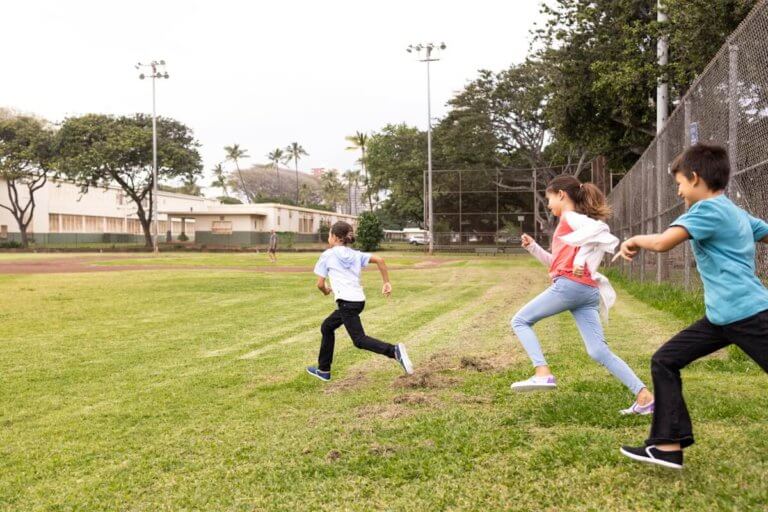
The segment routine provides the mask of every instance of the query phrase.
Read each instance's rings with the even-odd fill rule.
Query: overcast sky
[[[158,82],[158,114],[176,118],[191,127],[202,146],[207,186],[210,167],[224,159],[223,146],[237,142],[252,155],[246,164],[266,162],[266,153],[296,140],[311,154],[299,163],[302,170],[318,167],[352,169],[358,155],[345,150],[344,137],[358,130],[369,132],[399,121],[426,128],[426,69],[404,50],[409,43],[445,41],[448,47],[432,70],[433,117],[444,115],[446,101],[482,68],[500,70],[525,58],[530,40],[530,30],[539,19],[539,0],[481,0],[466,2],[389,0],[385,2],[285,0],[268,2],[135,0],[129,1],[27,0],[2,3],[0,105],[35,113],[54,121],[89,112],[120,114],[151,111],[151,84],[138,79],[135,62],[166,59],[170,80]]]

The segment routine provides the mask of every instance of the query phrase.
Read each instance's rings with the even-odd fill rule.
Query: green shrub
[[[0,248],[7,249],[13,249],[22,248],[22,244],[18,241],[14,240],[12,240],[2,243],[0,243]]]
[[[185,233],[181,233],[178,237],[178,241],[185,242],[189,240],[189,238]]]
[[[381,243],[384,238],[384,231],[378,217],[373,212],[365,212],[361,215],[357,231],[357,247],[364,251],[374,251],[379,249]]]

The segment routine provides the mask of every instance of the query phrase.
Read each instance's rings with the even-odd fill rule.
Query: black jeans
[[[646,441],[646,445],[673,443],[680,443],[683,448],[694,443],[691,421],[682,392],[682,383],[679,371],[692,362],[731,344],[735,344],[754,360],[764,371],[768,372],[768,310],[743,320],[722,326],[714,325],[705,318],[696,322],[676,335],[660,348],[652,357],[651,370],[653,379],[655,398],[655,407],[650,436]]]
[[[343,324],[351,338],[355,347],[384,355],[391,358],[395,358],[395,346],[366,335],[359,316],[365,306],[365,302],[353,302],[341,300],[337,300],[338,309],[325,319],[321,327],[322,338],[318,363],[318,368],[323,371],[330,371],[332,362],[335,343],[335,331]]]

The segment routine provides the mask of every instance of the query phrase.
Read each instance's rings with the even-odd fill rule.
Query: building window
[[[289,210],[289,219],[292,219],[293,217],[292,215],[293,211],[291,210]]]
[[[8,226],[6,225],[0,225],[0,239],[7,239],[8,237]]]

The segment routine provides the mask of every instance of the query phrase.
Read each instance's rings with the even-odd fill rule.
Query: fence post
[[[688,149],[691,144],[691,134],[690,130],[691,120],[691,113],[690,100],[686,98],[683,103],[684,115],[684,149]],[[690,244],[687,242],[683,244],[684,270],[684,287],[686,290],[690,290],[690,280],[691,260],[689,250],[690,252]]]
[[[624,200],[627,213],[627,229],[630,238],[633,234],[632,227],[633,223],[632,206],[632,192],[633,194],[632,185],[632,177],[630,172],[630,175],[627,175],[627,181],[626,192]],[[634,261],[630,261],[628,265],[628,278],[631,279],[633,272]],[[625,239],[627,238],[625,235]]]
[[[730,168],[732,174],[737,171],[738,161],[738,156],[737,152],[738,148],[737,140],[738,120],[739,116],[738,109],[738,46],[734,44],[729,44],[729,85],[728,90],[729,114],[728,148]],[[731,194],[731,186],[729,182],[726,192],[729,197]]]

